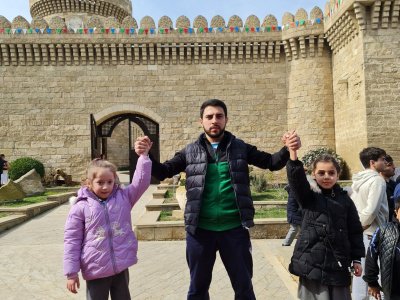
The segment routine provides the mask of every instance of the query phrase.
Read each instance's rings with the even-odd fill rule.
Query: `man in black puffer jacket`
[[[383,228],[378,228],[372,238],[367,254],[365,266],[365,274],[363,278],[368,284],[368,292],[377,299],[381,299],[380,291],[382,290],[384,295],[384,300],[400,300],[400,242],[399,238],[400,234],[400,211],[400,197],[395,199],[395,204],[394,213],[396,217]],[[382,287],[378,284],[379,270],[381,274],[381,283]],[[378,257],[380,261],[380,268],[378,264]]]
[[[282,169],[290,156],[286,147],[298,149],[301,141],[295,133],[287,133],[281,138],[285,145],[279,152],[272,154],[260,151],[254,146],[248,144],[224,130],[228,120],[226,104],[216,98],[203,103],[200,109],[200,121],[203,127],[204,131],[196,141],[188,145],[171,159],[162,164],[153,160],[152,175],[159,179],[163,180],[181,172],[186,171],[186,183],[187,201],[184,215],[186,232],[186,254],[191,280],[187,299],[205,300],[210,298],[208,293],[217,250],[220,255],[230,278],[237,300],[251,300],[255,298],[251,280],[253,272],[252,267],[251,244],[248,228],[254,226],[254,209],[251,196],[248,164],[272,171]],[[147,137],[140,137],[134,145],[140,150],[142,145],[144,149],[147,143],[152,143]]]

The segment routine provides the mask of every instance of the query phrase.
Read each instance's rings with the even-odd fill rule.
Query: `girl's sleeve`
[[[151,174],[152,162],[148,156],[141,155],[138,160],[131,184],[123,191],[127,193],[132,207],[139,199],[145,191],[146,191],[150,184],[151,178]]]
[[[379,282],[378,284],[379,270],[378,260],[379,254],[380,234],[380,229],[378,228],[374,234],[371,240],[370,244],[368,248],[365,264],[365,268],[364,273],[363,280],[368,283],[369,286],[380,287]]]
[[[302,208],[306,207],[313,198],[312,192],[310,188],[310,184],[307,179],[302,162],[298,160],[294,161],[289,159],[286,166],[289,185],[292,192],[300,207]]]
[[[85,219],[83,209],[78,204],[74,204],[71,209],[69,214],[65,225],[64,236],[64,255],[63,257],[64,275],[70,278],[77,277],[80,269],[80,265],[81,251],[83,242],[85,226]]]

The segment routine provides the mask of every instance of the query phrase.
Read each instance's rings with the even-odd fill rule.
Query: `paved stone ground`
[[[63,236],[63,228],[69,209],[69,204],[65,204],[38,216],[23,224],[0,235],[0,299],[4,300],[15,299],[85,299],[85,282],[81,279],[81,287],[79,292],[76,296],[68,292],[65,286],[66,282],[62,272]],[[139,242],[139,263],[130,269],[130,287],[132,299],[143,300],[149,299],[176,300],[185,299],[189,281],[189,273],[186,265],[184,241],[172,241],[168,242]],[[297,284],[286,270],[286,263],[291,254],[292,247],[281,247],[281,240],[253,240],[254,279],[253,281],[257,298],[280,300],[295,299],[296,289]],[[214,271],[212,284],[210,290],[211,299],[216,300],[233,299],[233,294],[228,277],[218,256]],[[132,212],[133,220],[137,220],[156,187],[152,186],[137,204]]]

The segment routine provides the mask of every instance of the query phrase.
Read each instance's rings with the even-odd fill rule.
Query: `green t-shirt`
[[[214,231],[223,231],[239,227],[241,223],[239,210],[236,203],[236,199],[231,180],[228,162],[217,162],[208,164],[205,182],[205,187],[203,193],[198,227],[204,229]]]

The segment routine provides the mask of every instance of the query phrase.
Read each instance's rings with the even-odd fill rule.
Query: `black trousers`
[[[208,290],[211,283],[213,267],[216,259],[216,252],[219,251],[221,259],[229,276],[231,283],[235,293],[235,300],[255,300],[252,282],[253,270],[250,235],[248,230],[242,227],[220,232],[206,230],[198,228],[194,235],[187,233],[186,238],[186,255],[187,261],[190,271],[190,285],[187,300],[206,300],[210,299]]]
[[[131,300],[129,289],[129,270],[127,269],[119,273],[109,277],[102,278],[91,280],[86,280],[87,290],[87,300],[108,300],[110,293],[112,300]]]

